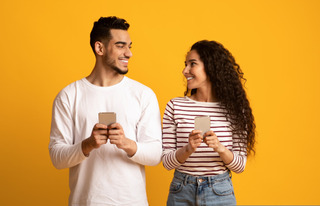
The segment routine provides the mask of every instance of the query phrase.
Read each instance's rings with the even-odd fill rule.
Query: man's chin
[[[121,70],[121,69],[117,67],[113,67],[114,70],[119,74],[124,75],[128,73],[128,68],[124,69],[126,70]]]

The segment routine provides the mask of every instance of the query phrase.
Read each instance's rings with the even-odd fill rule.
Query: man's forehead
[[[111,36],[111,40],[115,41],[115,42],[119,41],[123,41],[129,43],[131,43],[130,35],[129,35],[128,31],[119,29],[111,29],[110,32]]]

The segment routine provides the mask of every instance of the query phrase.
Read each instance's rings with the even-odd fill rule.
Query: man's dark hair
[[[99,41],[107,45],[109,41],[112,37],[110,31],[110,29],[115,29],[128,30],[130,26],[125,20],[114,16],[109,16],[111,17],[101,17],[98,21],[94,22],[94,25],[90,34],[90,44],[93,51],[95,53],[94,45],[96,41]]]

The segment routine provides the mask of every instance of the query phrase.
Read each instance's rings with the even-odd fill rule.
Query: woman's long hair
[[[225,108],[227,112],[227,118],[231,123],[232,133],[239,137],[234,139],[240,146],[242,151],[246,151],[249,156],[251,152],[255,153],[254,144],[255,146],[255,128],[256,128],[252,111],[243,86],[246,80],[243,76],[243,73],[239,66],[230,52],[219,43],[212,41],[203,40],[195,43],[190,50],[195,50],[199,55],[201,60],[204,64],[206,74],[212,83],[212,90],[218,100]],[[191,95],[196,93],[196,88],[191,90]],[[184,95],[187,95],[190,91],[187,89]]]

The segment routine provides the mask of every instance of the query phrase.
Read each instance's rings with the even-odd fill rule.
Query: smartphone
[[[208,116],[197,116],[199,117],[195,117],[195,130],[200,130],[202,131],[202,135],[203,135],[210,130],[210,117]]]
[[[100,112],[99,114],[98,112],[99,119],[99,123],[109,126],[111,124],[116,123],[116,113],[112,112]]]

